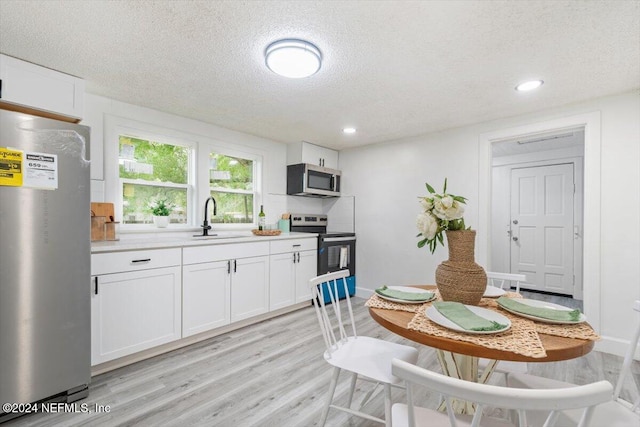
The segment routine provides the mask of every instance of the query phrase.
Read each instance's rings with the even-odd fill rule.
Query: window
[[[191,186],[189,181],[191,174],[190,168],[193,149],[190,147],[120,134],[119,139],[119,153],[118,158],[120,186],[122,198],[122,224],[144,224],[152,222],[151,204],[158,201],[163,200],[171,207],[170,223],[179,224],[186,224],[190,215],[188,202],[190,198]]]
[[[104,129],[105,135],[105,171],[104,200],[114,201],[117,219],[122,223],[121,232],[188,230],[200,231],[199,226],[203,223],[204,205],[207,198],[212,196],[216,199],[217,215],[213,216],[210,210],[208,218],[217,230],[250,228],[255,225],[262,197],[262,173],[264,150],[238,140],[230,141],[215,140],[203,135],[182,131],[180,123],[173,123],[178,128],[170,128],[121,117],[105,115]],[[154,224],[150,204],[163,199],[171,205],[170,224],[167,229],[157,229]]]
[[[254,178],[256,174],[256,164],[254,160],[236,156],[232,156],[212,151],[209,158],[209,181],[210,193],[217,202],[217,215],[211,219],[213,223],[246,223],[250,224],[254,222],[255,202],[255,187]]]

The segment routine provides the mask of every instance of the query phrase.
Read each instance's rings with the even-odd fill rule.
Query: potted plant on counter
[[[169,223],[169,216],[173,207],[172,205],[168,203],[166,199],[162,199],[154,201],[150,205],[150,209],[153,216],[153,221],[156,227],[161,228],[166,228]]]

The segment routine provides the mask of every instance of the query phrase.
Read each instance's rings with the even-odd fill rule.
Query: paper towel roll
[[[339,267],[340,269],[348,267],[348,246],[342,246],[340,250],[340,258]]]

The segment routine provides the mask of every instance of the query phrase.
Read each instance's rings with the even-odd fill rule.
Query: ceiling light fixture
[[[350,127],[346,127],[348,128],[343,128],[343,133],[348,134],[352,134],[356,133],[356,128]]]
[[[313,44],[304,40],[292,39],[283,39],[272,43],[265,49],[265,62],[268,68],[277,74],[290,78],[302,78],[310,76],[316,73],[321,68],[322,56],[320,50]]]
[[[545,82],[542,80],[531,80],[533,81],[528,81],[521,83],[514,88],[518,91],[530,91],[538,88]]]

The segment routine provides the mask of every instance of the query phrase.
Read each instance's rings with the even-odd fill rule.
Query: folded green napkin
[[[457,302],[441,301],[433,302],[433,306],[444,316],[462,328],[471,331],[491,331],[500,330],[505,328],[508,326],[487,319],[477,315],[462,304]]]
[[[579,309],[571,310],[560,310],[549,308],[530,306],[517,301],[517,299],[508,298],[504,297],[500,297],[497,301],[499,305],[513,311],[520,313],[542,318],[551,320],[562,321],[578,321],[581,313]]]
[[[376,293],[387,297],[409,301],[423,301],[431,299],[434,295],[434,293],[426,291],[427,292],[407,292],[389,288],[385,285],[375,290]]]

